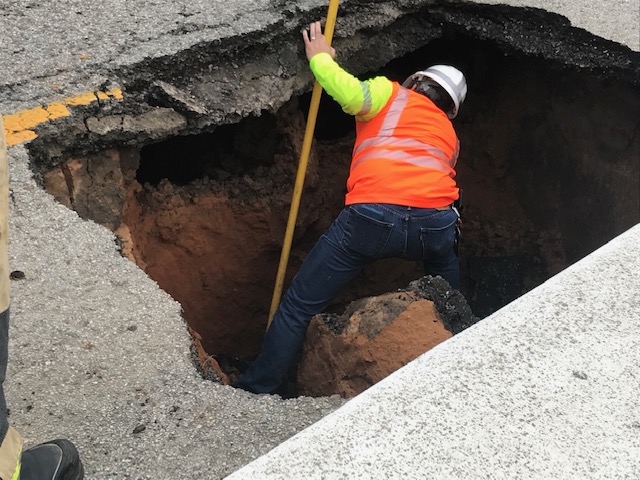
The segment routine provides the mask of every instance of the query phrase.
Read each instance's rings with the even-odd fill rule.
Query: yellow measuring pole
[[[321,85],[316,81],[313,88],[311,101],[306,125],[301,154],[294,187],[292,202],[287,224],[271,305],[267,327],[268,329],[279,304],[282,292],[283,284],[295,227],[295,223],[297,218],[302,190],[306,173],[317,116],[318,109],[322,91]],[[339,4],[339,0],[330,0],[324,32],[325,38],[330,46],[331,43]]]
[[[0,113],[0,314],[5,312],[9,307],[9,275],[8,252],[8,208],[9,196],[8,173],[8,158],[3,119]]]

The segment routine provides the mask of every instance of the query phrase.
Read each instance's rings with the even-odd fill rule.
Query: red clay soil
[[[345,314],[347,318],[341,332],[336,334],[320,314],[311,320],[298,370],[298,393],[309,396],[326,396],[337,394],[343,397],[355,396],[432,348],[452,336],[438,316],[433,302],[422,298],[414,292],[398,292],[361,300],[354,303]]]
[[[121,233],[130,234],[132,258],[166,291],[182,304],[187,322],[201,337],[202,346],[209,355],[222,354],[248,358],[258,352],[265,331],[288,215],[305,122],[303,114],[292,104],[282,110],[276,118],[279,142],[272,165],[260,166],[246,174],[229,177],[222,181],[204,178],[179,187],[165,180],[156,185],[141,185],[135,180],[128,186]],[[352,139],[348,138],[334,142],[313,144],[285,280],[285,287],[297,271],[307,253],[343,206]],[[343,305],[354,299],[395,289],[418,277],[421,271],[411,262],[388,261],[373,265],[336,300],[336,305]],[[320,175],[319,161],[325,174]]]

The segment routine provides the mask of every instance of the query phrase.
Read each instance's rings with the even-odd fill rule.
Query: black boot
[[[28,449],[23,452],[21,461],[22,465],[19,480],[82,480],[84,477],[84,470],[77,450],[73,443],[63,439],[57,439],[36,446]]]

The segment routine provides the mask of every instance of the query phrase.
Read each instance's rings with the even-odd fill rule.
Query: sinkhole
[[[435,40],[359,77],[383,74],[397,81],[433,63],[451,63],[466,73],[470,92],[454,124],[462,142],[456,177],[463,192],[463,222],[460,252],[463,294],[477,317],[489,315],[640,221],[639,124],[640,103],[637,86],[626,80],[508,49],[492,41],[457,32]],[[207,353],[249,358],[258,352],[264,333],[290,205],[297,163],[299,159],[310,95],[306,93],[293,97],[278,108],[195,134],[158,138],[141,145],[116,145],[86,154],[71,155],[43,174],[44,185],[51,194],[83,216],[116,231],[123,252],[183,306],[184,317]],[[286,286],[317,239],[342,208],[354,134],[354,121],[323,93],[286,278]],[[352,300],[400,289],[423,274],[419,265],[402,260],[383,260],[370,265],[328,308],[337,313]]]

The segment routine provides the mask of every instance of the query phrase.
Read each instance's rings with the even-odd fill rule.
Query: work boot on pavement
[[[63,439],[57,439],[33,447],[28,449],[23,452],[21,460],[21,471],[19,480],[82,480],[84,477],[84,470],[77,450],[73,443]]]

